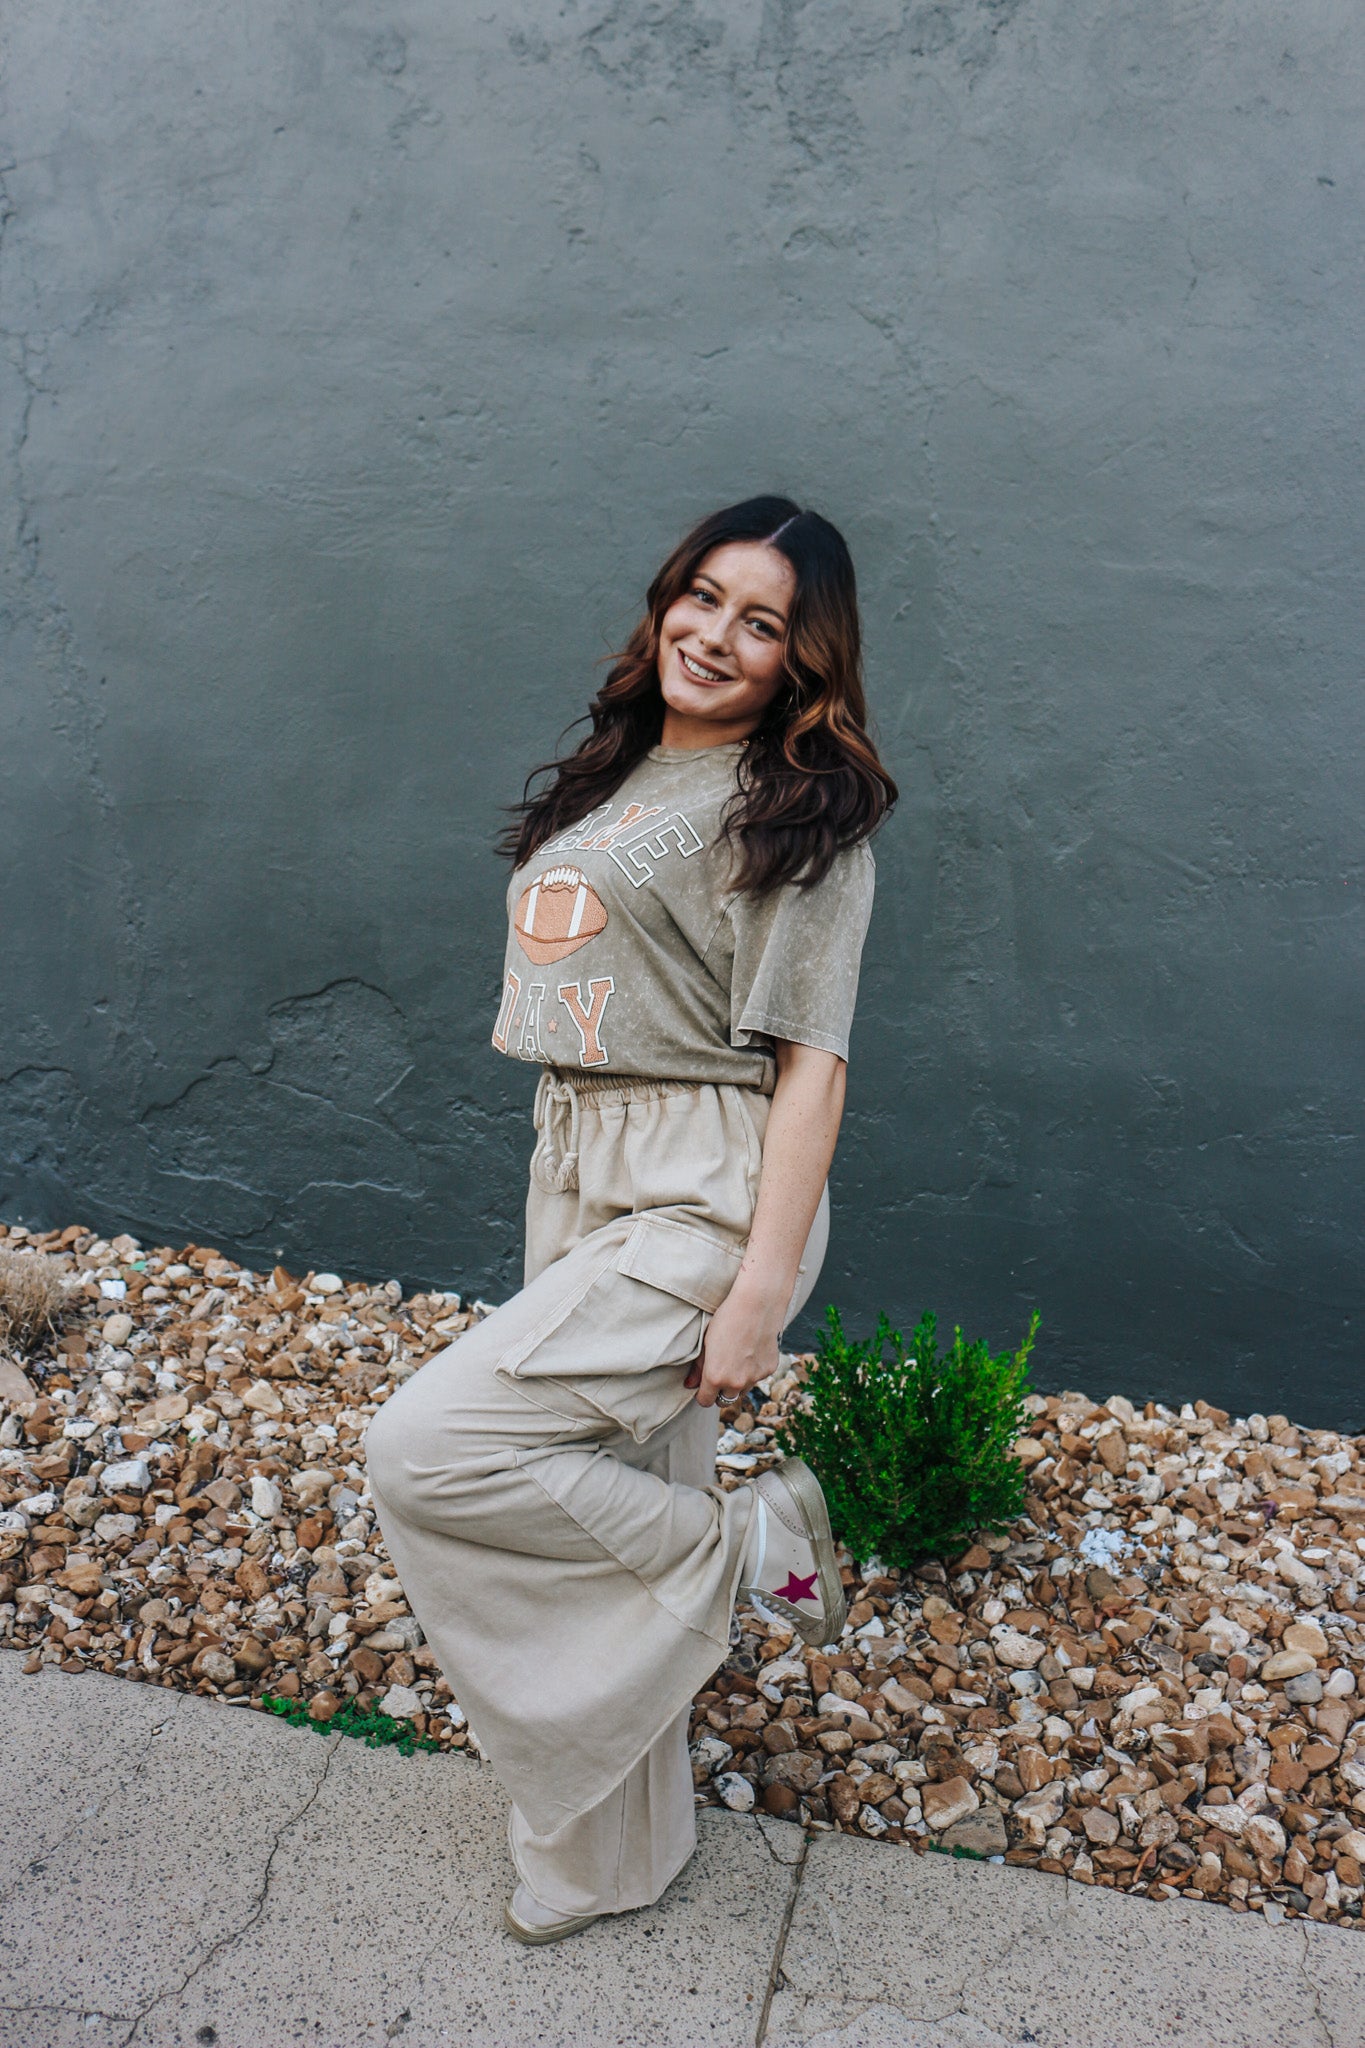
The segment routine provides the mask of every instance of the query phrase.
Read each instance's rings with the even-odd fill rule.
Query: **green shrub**
[[[777,1437],[781,1449],[803,1457],[821,1480],[835,1534],[860,1562],[876,1556],[884,1566],[902,1569],[925,1558],[953,1553],[977,1532],[1001,1529],[1021,1515],[1026,1495],[1025,1471],[1010,1449],[1026,1422],[1027,1363],[1040,1318],[1035,1312],[1019,1350],[992,1357],[984,1341],[965,1343],[959,1328],[948,1351],[939,1354],[934,1315],[924,1314],[907,1345],[882,1314],[871,1342],[846,1339],[837,1310],[830,1305],[814,1362],[803,1384],[807,1403],[788,1417]]]

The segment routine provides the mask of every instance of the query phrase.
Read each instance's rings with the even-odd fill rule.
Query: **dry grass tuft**
[[[45,1254],[0,1248],[0,1337],[21,1351],[30,1348],[41,1336],[54,1331],[68,1300],[67,1271],[60,1261]]]

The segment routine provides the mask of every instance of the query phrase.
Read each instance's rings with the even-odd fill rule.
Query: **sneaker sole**
[[[596,1913],[569,1918],[560,1925],[544,1928],[533,1927],[523,1923],[513,1915],[510,1905],[504,1904],[503,1918],[506,1931],[524,1945],[542,1945],[565,1938],[591,1925],[602,1916]]]
[[[787,1457],[772,1469],[781,1478],[797,1503],[812,1543],[822,1593],[831,1586],[839,1590],[833,1607],[825,1598],[820,1617],[807,1616],[764,1589],[741,1587],[741,1594],[760,1611],[792,1627],[809,1645],[838,1642],[849,1612],[839,1575],[828,1510],[822,1488],[810,1467],[800,1457]]]

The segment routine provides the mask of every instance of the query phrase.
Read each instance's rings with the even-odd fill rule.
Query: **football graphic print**
[[[608,921],[607,909],[580,869],[570,864],[549,868],[524,891],[516,907],[514,926],[519,944],[532,961],[541,965],[564,959],[603,931]]]

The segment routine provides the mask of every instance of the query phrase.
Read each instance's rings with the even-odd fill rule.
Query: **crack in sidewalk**
[[[190,1984],[219,1954],[236,1943],[255,1926],[263,1914],[267,1903],[275,1858],[286,1836],[307,1814],[318,1798],[327,1779],[334,1758],[343,1738],[338,1734],[329,1741],[320,1773],[303,1804],[283,1822],[273,1837],[257,1893],[240,1925],[216,1939],[176,1986],[155,1995],[136,2014],[119,2048],[131,2048],[143,2023],[159,2005],[182,1997]]]
[[[168,1713],[149,1728],[143,1737],[137,1754],[126,1779],[113,1786],[109,1792],[92,1807],[84,1809],[53,1841],[39,1850],[0,1896],[7,1899],[12,1891],[26,1880],[44,1874],[48,1865],[74,1836],[96,1823],[114,1801],[125,1794],[147,1765],[155,1739],[167,1729],[185,1695],[175,1691]]]
[[[801,1851],[792,1865],[792,1880],[782,1920],[780,1924],[768,1975],[767,1985],[754,2039],[754,2048],[764,2048],[773,2001],[782,1979],[782,1962],[813,1837],[807,1832],[803,1832]],[[770,1854],[777,1860],[771,1844],[767,1844]]]
[[[1303,1923],[1300,1929],[1302,1940],[1302,1950],[1298,1963],[1298,1972],[1313,1998],[1313,2020],[1322,2033],[1327,2048],[1336,2048],[1335,2038],[1322,2007],[1322,1991],[1309,1973],[1308,1965],[1310,1953],[1310,1923]]]

